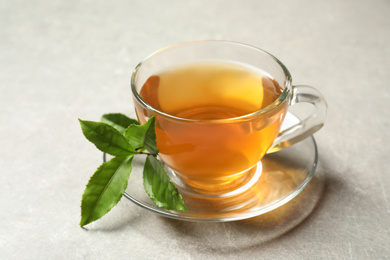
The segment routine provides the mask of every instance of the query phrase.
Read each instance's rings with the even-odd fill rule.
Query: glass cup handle
[[[273,144],[267,153],[272,153],[278,151],[282,149],[290,146],[310,136],[320,129],[324,124],[326,118],[327,110],[327,104],[324,98],[320,92],[314,88],[309,86],[303,85],[292,86],[292,96],[290,102],[290,106],[294,106],[292,105],[303,102],[312,104],[314,107],[314,111],[308,117],[296,124],[280,132],[278,136],[275,140]]]

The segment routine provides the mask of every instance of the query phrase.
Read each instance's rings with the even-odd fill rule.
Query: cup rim
[[[284,64],[278,59],[274,56],[268,52],[257,47],[251,45],[233,41],[221,40],[198,40],[196,41],[189,41],[171,45],[156,51],[152,53],[145,58],[137,65],[133,71],[131,78],[131,87],[133,95],[140,104],[145,108],[152,111],[160,116],[162,116],[176,120],[191,122],[205,122],[209,123],[214,122],[224,122],[228,121],[241,120],[249,118],[263,114],[272,110],[276,108],[284,102],[289,95],[292,87],[292,78],[288,70]],[[243,47],[252,49],[256,51],[261,52],[267,55],[273,59],[282,69],[284,73],[285,79],[284,87],[283,91],[275,101],[266,107],[248,114],[243,115],[241,116],[223,119],[194,119],[178,117],[164,112],[155,108],[142,99],[137,90],[135,80],[137,74],[142,65],[148,60],[157,54],[164,51],[178,46],[197,43],[201,43],[202,42],[212,42],[216,43],[237,45]]]

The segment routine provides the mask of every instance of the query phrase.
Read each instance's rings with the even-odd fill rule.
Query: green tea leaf
[[[155,117],[151,117],[145,124],[141,125],[131,125],[127,128],[125,132],[125,136],[128,140],[129,142],[135,149],[143,147],[147,149],[151,154],[157,155],[159,151],[157,148],[156,140],[155,127]]]
[[[161,162],[153,155],[149,155],[146,160],[143,173],[143,178],[144,188],[146,192],[153,202],[159,207],[171,210],[176,210],[187,211],[182,198],[177,189],[174,185],[170,180],[168,175],[165,170]]]
[[[147,123],[151,122],[146,132],[144,140],[144,146],[148,151],[154,155],[156,155],[160,152],[159,151],[157,147],[155,129],[155,117],[151,117],[148,121]]]
[[[86,187],[82,198],[81,211],[81,218],[80,225],[84,226],[102,217],[108,212],[118,203],[126,188],[132,168],[132,159],[135,154],[144,154],[147,150],[149,153],[145,163],[143,175],[145,190],[154,203],[160,207],[172,210],[180,210],[187,211],[182,198],[177,189],[170,180],[162,164],[156,157],[159,151],[157,147],[155,129],[155,118],[151,117],[144,125],[140,125],[136,120],[127,117],[121,114],[107,114],[102,117],[102,122],[96,122],[79,120],[84,135],[90,141],[100,150],[109,154],[116,156],[109,161],[102,164],[96,171],[90,179]]]
[[[111,125],[113,127],[123,134],[125,132],[126,128],[133,124],[138,125],[139,125],[139,122],[137,120],[130,118],[123,114],[119,113],[111,113],[109,114],[104,114],[101,118],[101,122]]]
[[[91,142],[100,150],[109,154],[116,156],[127,156],[132,155],[137,153],[133,148],[127,139],[117,130],[111,126],[107,124],[98,122],[88,121],[84,121],[79,119],[79,120],[84,136]]]
[[[93,175],[90,179],[82,196],[80,227],[86,225],[102,217],[118,203],[122,196],[127,186],[130,173],[132,169],[132,162],[133,156],[127,157],[115,157],[109,161],[102,164]]]

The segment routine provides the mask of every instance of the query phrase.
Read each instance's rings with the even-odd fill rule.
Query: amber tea
[[[283,90],[276,81],[261,71],[237,64],[208,62],[189,64],[163,71],[152,76],[147,79],[140,92],[142,99],[156,109],[170,115],[182,119],[178,120],[162,115],[156,115],[156,129],[157,145],[160,150],[160,156],[164,162],[183,178],[192,180],[190,185],[217,184],[232,182],[243,173],[252,169],[261,159],[270,147],[278,134],[287,108],[287,102],[276,109],[259,115],[256,112],[272,104],[281,94]],[[136,105],[138,116],[143,124],[148,116],[145,110]],[[253,116],[240,117],[254,112]]]

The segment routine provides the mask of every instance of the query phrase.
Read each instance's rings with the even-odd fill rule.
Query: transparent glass
[[[286,67],[277,59],[269,53],[254,47],[239,43],[223,41],[196,41],[171,46],[161,50],[149,56],[137,66],[132,76],[131,83],[135,107],[139,122],[144,123],[153,115],[156,119],[156,131],[157,145],[160,150],[159,155],[165,164],[173,182],[177,185],[182,193],[190,196],[204,199],[213,198],[231,198],[250,190],[258,181],[263,171],[261,161],[265,154],[277,151],[300,141],[311,135],[324,124],[326,113],[326,104],[320,93],[313,88],[305,86],[292,86],[291,77]],[[206,62],[218,62],[235,63],[261,70],[266,75],[277,82],[283,89],[278,98],[271,104],[264,108],[242,116],[223,119],[191,119],[175,116],[160,110],[145,102],[140,95],[141,88],[149,78],[173,67],[178,67],[193,63]],[[309,117],[282,131],[280,130],[289,106],[300,102],[306,102],[314,105],[315,109]]]

